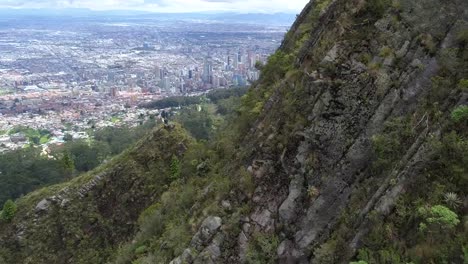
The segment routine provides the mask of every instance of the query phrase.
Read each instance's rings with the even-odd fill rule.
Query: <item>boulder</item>
[[[221,246],[224,241],[224,234],[220,233],[218,233],[213,239],[212,243],[201,252],[195,260],[194,263],[195,264],[215,263],[218,258],[221,257]]]
[[[203,221],[201,226],[198,231],[194,236],[192,239],[191,244],[192,247],[198,250],[200,250],[210,242],[221,226],[222,224],[222,219],[219,217],[213,216],[209,216],[211,217],[208,217]]]
[[[299,200],[300,196],[301,198],[304,181],[304,177],[298,174],[297,173],[291,181],[289,188],[289,194],[285,201],[281,205],[278,210],[280,219],[284,222],[288,223],[294,219],[296,215],[298,198]]]
[[[36,213],[47,211],[50,205],[50,202],[46,199],[41,200],[36,206],[35,209]]]
[[[169,264],[183,264],[192,263],[193,261],[193,252],[189,249],[185,249],[181,256],[178,257],[170,262]]]
[[[337,59],[338,55],[338,51],[339,47],[338,44],[335,44],[328,52],[325,57],[322,61],[322,63],[333,62]]]

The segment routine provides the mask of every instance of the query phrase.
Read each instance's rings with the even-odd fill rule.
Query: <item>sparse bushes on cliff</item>
[[[457,35],[457,40],[459,44],[464,46],[468,45],[468,29],[463,29],[465,30],[461,30]]]
[[[420,223],[419,227],[420,231],[424,231],[429,230],[429,232],[434,231],[439,232],[443,232],[454,229],[460,222],[456,213],[452,211],[448,208],[444,206],[440,205],[436,205],[429,208],[421,207],[418,209],[418,213],[423,217],[424,221]]]
[[[181,171],[181,167],[179,159],[178,160],[177,156],[173,155],[172,158],[170,166],[171,172],[171,179],[176,180],[180,178]]]
[[[413,136],[413,132],[409,120],[401,118],[396,118],[385,123],[385,128],[384,133],[377,135],[372,137],[374,152],[377,158],[374,164],[374,168],[378,170],[383,170],[389,168],[393,162],[401,157],[402,152],[406,149],[407,145],[410,141]]]
[[[459,81],[458,87],[462,90],[468,90],[468,79],[463,79]]]
[[[381,48],[379,55],[382,57],[386,58],[390,56],[394,53],[393,49],[389,48],[391,47],[385,46]]]
[[[367,0],[366,3],[365,7],[365,11],[374,17],[374,19],[377,19],[383,16],[387,8],[391,6],[391,1],[389,0]]]
[[[275,82],[277,80],[281,79],[291,67],[293,62],[293,56],[292,56],[281,51],[277,51],[277,52],[270,56],[266,65],[265,65],[261,74],[261,79],[270,84]]]
[[[278,236],[274,235],[255,233],[252,238],[249,244],[247,254],[247,263],[252,264],[275,263],[277,257],[276,250],[279,245],[279,241]]]
[[[464,105],[466,106],[460,106],[454,109],[451,114],[452,120],[458,123],[460,122],[467,121],[468,121],[468,105]]]
[[[4,205],[0,217],[3,220],[9,222],[13,219],[16,213],[17,208],[15,203],[11,200],[7,200]]]

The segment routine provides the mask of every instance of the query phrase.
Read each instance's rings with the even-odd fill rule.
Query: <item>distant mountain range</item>
[[[96,11],[88,9],[16,9],[0,8],[0,16],[3,18],[30,17],[48,17],[52,16],[57,17],[65,16],[69,18],[78,17],[124,17],[128,18],[135,17],[142,19],[169,20],[201,20],[236,23],[266,24],[279,25],[291,25],[294,21],[296,17],[296,14],[286,13],[275,13],[271,14],[263,13],[246,13],[224,12],[211,12],[189,13],[159,13],[130,10],[122,10]]]

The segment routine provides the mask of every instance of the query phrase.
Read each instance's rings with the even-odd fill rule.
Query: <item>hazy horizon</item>
[[[299,13],[309,0],[296,0],[292,1],[280,0],[105,0],[101,1],[83,0],[0,0],[0,9],[13,9],[17,11],[26,10],[34,10],[38,12],[42,10],[68,11],[73,10],[102,11],[136,11],[156,13],[221,13],[225,12],[244,13],[264,13],[268,14],[281,13]]]

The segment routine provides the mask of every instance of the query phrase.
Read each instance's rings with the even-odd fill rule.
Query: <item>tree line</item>
[[[140,107],[144,108],[155,109],[159,109],[188,106],[192,105],[199,104],[205,100],[208,99],[213,103],[217,104],[219,100],[226,99],[232,97],[239,97],[243,95],[248,91],[248,87],[237,87],[239,88],[219,89],[211,91],[205,95],[189,97],[190,96],[179,96],[169,97],[147,103],[141,105]]]
[[[46,156],[40,147],[30,147],[9,152],[0,155],[0,205],[4,204],[8,199],[15,199],[37,189],[45,186],[62,182],[67,180],[81,173],[89,171],[95,168],[112,157],[119,154],[124,150],[132,145],[141,138],[155,126],[154,120],[134,128],[123,127],[119,128],[115,127],[109,127],[96,131],[92,141],[86,140],[71,140],[60,146],[52,147],[50,152]]]

